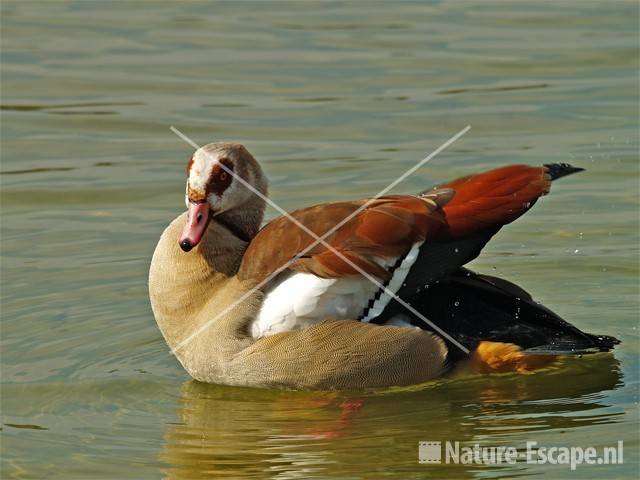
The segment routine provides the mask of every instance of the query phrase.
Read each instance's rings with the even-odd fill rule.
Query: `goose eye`
[[[224,171],[220,173],[219,177],[220,181],[226,181],[228,176],[227,172]]]

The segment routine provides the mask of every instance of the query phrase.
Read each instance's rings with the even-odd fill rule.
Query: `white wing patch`
[[[369,322],[381,314],[392,298],[389,292],[396,293],[404,282],[411,268],[418,256],[420,247],[425,242],[419,242],[414,244],[410,250],[402,260],[399,266],[393,272],[392,277],[386,286],[386,290],[381,290],[372,305],[360,321]]]
[[[352,276],[335,279],[324,279],[309,273],[296,273],[279,284],[266,295],[258,316],[251,325],[251,333],[254,338],[271,335],[282,332],[306,328],[327,319],[357,319],[378,288],[362,276]]]
[[[266,294],[258,316],[251,324],[251,334],[254,339],[287,331],[303,329],[328,319],[360,319],[367,322],[380,315],[392,297],[365,277],[356,275],[339,278],[324,279],[309,273],[295,273],[280,283]],[[376,258],[376,262],[389,270],[398,263],[386,288],[395,294],[405,281],[411,267],[418,257],[421,242],[414,245],[400,262],[400,257],[389,259]],[[410,326],[409,322],[397,322],[398,326]]]

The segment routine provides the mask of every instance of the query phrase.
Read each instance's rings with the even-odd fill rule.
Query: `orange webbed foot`
[[[506,373],[510,372],[527,373],[548,366],[554,362],[557,357],[553,355],[530,355],[523,352],[520,346],[510,343],[485,341],[481,341],[473,352],[471,352],[469,359],[466,365],[466,369],[473,373]]]

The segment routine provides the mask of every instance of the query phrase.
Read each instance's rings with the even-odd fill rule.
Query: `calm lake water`
[[[15,1],[2,1],[2,445],[2,478],[281,478],[498,478],[524,476],[552,478],[635,478],[638,473],[638,4],[634,1],[513,2],[335,3],[234,3]],[[468,124],[472,130],[393,191],[411,193],[443,180],[508,163],[572,162],[588,171],[561,181],[531,212],[498,235],[471,267],[516,281],[564,317],[584,330],[613,335],[624,341],[612,354],[562,360],[555,368],[530,375],[504,375],[442,380],[418,388],[372,393],[311,393],[232,388],[192,383],[164,344],[150,310],[146,285],[150,256],[165,225],[183,210],[184,168],[192,149],[168,130],[173,124],[199,142],[241,140],[262,163],[270,179],[272,198],[287,210],[324,201],[370,196]],[[610,446],[624,440],[624,465],[568,467],[549,465],[465,466],[418,464],[418,443],[421,439],[525,447],[526,440],[549,446]]]

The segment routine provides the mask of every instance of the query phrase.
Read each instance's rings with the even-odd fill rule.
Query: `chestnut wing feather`
[[[458,238],[479,233],[484,230],[498,228],[515,220],[533,206],[539,197],[549,192],[551,180],[546,167],[533,167],[525,165],[512,165],[477,174],[463,177],[435,187],[453,189],[456,193],[454,197],[444,208],[448,228],[442,232],[444,238]]]
[[[474,175],[466,176],[438,186],[417,196],[404,195],[381,197],[373,201],[353,218],[325,239],[328,244],[362,270],[383,280],[387,279],[389,272],[376,260],[404,255],[417,242],[430,242],[421,249],[419,268],[424,279],[432,279],[449,273],[477,256],[484,245],[503,225],[511,222],[523,214],[543,195],[549,192],[551,179],[547,168],[522,165],[511,165]],[[335,278],[360,273],[353,266],[346,262],[332,250],[321,244],[316,245],[299,258],[294,258],[316,240],[286,217],[278,217],[263,228],[253,240],[246,251],[238,274],[241,279],[258,282],[291,260],[290,270],[310,273],[323,278]],[[322,204],[291,212],[293,217],[320,237],[363,205],[367,200]],[[440,265],[446,256],[446,265]],[[461,255],[452,255],[449,250]]]
[[[319,243],[299,258],[294,258],[317,240],[286,217],[278,217],[264,227],[252,241],[245,253],[238,275],[241,279],[259,282],[286,263],[294,259],[288,269],[295,271],[311,273],[321,278],[335,278],[350,275],[360,275],[359,271],[335,253],[334,249],[366,272],[382,280],[387,280],[388,272],[377,260],[397,257],[406,253],[413,244],[433,237],[445,224],[437,199],[403,195],[382,197],[374,200],[361,211],[325,239],[333,250]],[[367,200],[322,204],[292,212],[291,216],[317,235],[322,236],[340,222],[360,208]],[[447,200],[452,196],[447,190]]]

